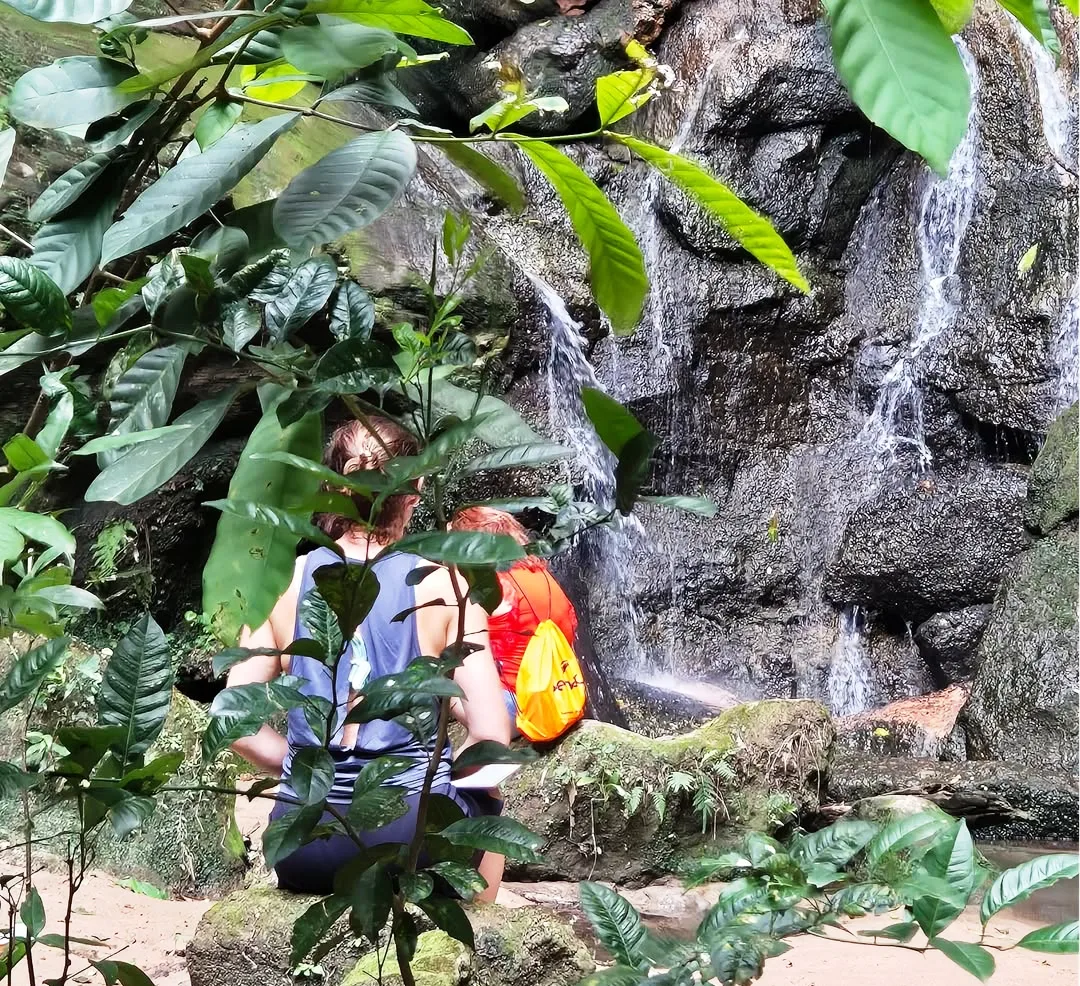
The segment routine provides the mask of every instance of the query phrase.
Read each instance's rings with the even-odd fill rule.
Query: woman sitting
[[[233,667],[228,676],[228,686],[270,681],[284,673],[301,678],[303,693],[334,701],[341,721],[366,681],[402,671],[420,655],[437,655],[458,639],[459,611],[450,571],[439,566],[412,586],[407,579],[416,567],[431,565],[418,557],[384,550],[402,535],[420,498],[415,493],[390,496],[374,518],[370,499],[356,493],[353,498],[364,524],[323,517],[322,525],[351,563],[370,564],[381,586],[376,601],[346,649],[333,688],[329,669],[317,659],[297,655],[253,656]],[[359,833],[362,844],[411,843],[416,830],[417,807],[431,753],[413,733],[395,721],[377,721],[339,726],[330,746],[336,773],[327,801],[337,809],[348,808],[360,769],[380,756],[395,755],[412,761],[405,770],[384,783],[405,788],[406,814],[380,829]],[[465,694],[460,704],[470,743],[484,739],[508,743],[510,725],[501,697],[500,683],[488,646],[486,615],[480,606],[467,602],[464,611],[464,640],[480,645],[456,671],[453,678]],[[338,473],[382,469],[391,456],[416,454],[415,438],[389,419],[370,419],[377,438],[361,422],[349,422],[333,432],[323,460]],[[322,566],[338,563],[342,559],[326,547],[297,558],[293,580],[264,625],[241,633],[242,647],[284,649],[295,639],[311,636],[300,617],[301,602],[314,586],[313,573]],[[280,887],[298,892],[330,893],[335,872],[361,851],[353,839],[340,834],[309,842],[275,865]],[[286,737],[265,724],[257,734],[237,741],[232,748],[260,769],[281,778],[281,794],[289,799],[291,765],[298,749],[321,744],[299,708],[289,712]],[[487,792],[456,790],[450,781],[451,750],[444,748],[432,791],[451,797],[468,816],[500,813],[501,802]],[[486,854],[479,867],[489,886],[481,898],[494,899],[502,873],[502,857]],[[270,816],[273,821],[294,807],[279,800]],[[464,596],[469,588],[459,577],[459,589]]]
[[[517,713],[516,689],[519,670],[527,646],[540,623],[550,619],[557,625],[572,648],[575,644],[577,617],[573,606],[541,557],[531,555],[512,564],[509,570],[497,573],[503,597],[501,604],[488,618],[488,631],[491,648],[502,684],[505,704],[511,720],[514,736],[519,735],[516,725]],[[479,531],[512,536],[522,546],[530,542],[526,530],[511,514],[493,508],[476,506],[459,510],[452,518],[451,529],[462,531]]]

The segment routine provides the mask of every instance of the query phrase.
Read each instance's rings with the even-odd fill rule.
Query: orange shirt
[[[503,603],[488,619],[490,645],[504,688],[512,692],[516,689],[517,678],[523,656],[530,639],[541,622],[550,619],[556,624],[573,648],[577,626],[577,618],[572,604],[546,567],[531,567],[528,562],[514,562],[509,571],[497,573],[503,593]]]

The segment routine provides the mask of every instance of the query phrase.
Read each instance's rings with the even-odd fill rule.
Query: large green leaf
[[[479,397],[476,393],[444,380],[434,379],[431,384],[431,404],[441,414],[451,415],[464,420],[476,416],[483,416],[484,420],[474,430],[473,435],[493,447],[502,447],[542,441],[540,437],[527,423],[516,410],[504,401],[492,396]],[[427,382],[409,384],[405,389],[408,396],[421,405],[427,404]]]
[[[605,195],[585,172],[559,150],[543,142],[522,140],[518,145],[548,180],[564,204],[575,231],[589,257],[589,281],[597,302],[617,333],[625,334],[633,330],[640,317],[648,287],[643,257],[634,237]]]
[[[141,356],[117,381],[109,398],[110,416],[107,435],[117,436],[159,428],[168,421],[188,351],[186,345],[171,345],[153,349]],[[98,455],[98,466],[104,469],[119,457],[115,452],[105,451]]]
[[[318,590],[317,597],[328,606],[336,618],[342,640],[351,640],[359,626],[368,615],[380,592],[380,584],[374,570],[369,566],[343,562],[322,566],[312,576]]]
[[[155,490],[175,475],[208,441],[224,417],[236,394],[235,388],[228,388],[217,396],[202,402],[179,417],[174,424],[184,427],[156,439],[136,445],[100,473],[91,484],[84,496],[87,501],[110,501],[122,504],[133,503]]]
[[[8,166],[14,149],[16,137],[16,130],[12,127],[8,127],[0,132],[0,185],[2,185],[5,179]]]
[[[264,315],[267,327],[274,342],[283,342],[290,335],[309,321],[328,301],[337,283],[337,270],[331,258],[325,255],[310,258],[299,265],[290,275],[282,288],[265,308]]]
[[[809,292],[809,285],[799,269],[794,255],[769,221],[752,209],[727,187],[694,162],[650,143],[620,134],[608,135],[630,148],[722,224],[729,235],[761,262],[803,292]]]
[[[147,612],[117,644],[103,674],[98,697],[98,720],[100,725],[120,727],[124,732],[123,739],[112,748],[124,770],[150,747],[163,728],[170,706],[174,675],[170,649],[163,631]]]
[[[1057,58],[1061,55],[1061,47],[1048,6],[1047,0],[998,0],[999,5],[1012,14],[1029,33],[1045,48]]]
[[[319,102],[333,102],[342,101],[389,106],[414,115],[419,112],[408,98],[390,82],[385,73],[379,73],[349,84],[332,91],[321,98]]]
[[[947,899],[943,894],[916,898],[911,907],[914,918],[928,938],[936,937],[959,916],[976,886],[981,873],[973,842],[965,822],[961,821],[957,826],[952,839],[945,840],[933,847],[922,862],[930,876],[944,879],[950,890],[956,893],[955,899]]]
[[[462,467],[461,474],[464,475],[491,470],[533,467],[559,460],[572,455],[572,450],[564,446],[548,443],[529,443],[521,445],[507,446],[475,457]]]
[[[579,889],[581,906],[601,944],[620,963],[635,967],[641,959],[640,951],[647,933],[639,914],[628,901],[615,891],[603,885],[590,882],[580,882]]]
[[[289,964],[291,968],[295,968],[301,964],[315,947],[323,940],[336,922],[350,907],[350,897],[333,895],[317,900],[295,921],[292,928]]]
[[[452,143],[438,144],[439,149],[452,163],[465,172],[487,191],[506,205],[514,213],[520,213],[526,205],[524,193],[515,178],[499,164],[480,152],[467,145]]]
[[[1018,947],[1040,952],[1056,954],[1076,954],[1080,948],[1080,924],[1076,920],[1060,924],[1041,928],[1028,933],[1017,943]]]
[[[335,767],[334,760],[326,750],[320,747],[306,747],[297,751],[291,761],[289,776],[289,786],[298,799],[304,803],[313,803],[322,801],[332,788],[335,775]]]
[[[597,388],[585,387],[581,390],[582,404],[590,421],[598,436],[607,448],[617,457],[622,453],[627,444],[645,430],[629,410],[616,400]]]
[[[947,173],[949,160],[965,134],[970,106],[970,83],[957,49],[942,25],[929,0],[823,0],[832,28],[832,43],[836,66],[857,107],[871,120],[924,159],[940,174]]]
[[[457,820],[438,834],[451,844],[498,853],[512,859],[528,862],[540,862],[538,851],[543,843],[543,839],[512,818],[499,816],[479,816]]]
[[[14,763],[0,760],[0,801],[5,801],[14,797],[24,790],[37,786],[44,778],[44,774],[26,771]]]
[[[938,938],[932,938],[929,943],[939,950],[956,964],[980,980],[986,982],[992,975],[995,968],[995,961],[991,952],[978,944],[959,942]]]
[[[639,68],[617,72],[598,78],[596,82],[596,99],[601,125],[606,127],[632,113],[651,98],[652,92],[648,87],[657,74],[654,68],[640,67]]]
[[[24,326],[34,329],[45,335],[66,331],[72,325],[72,315],[64,294],[52,280],[35,265],[26,260],[11,256],[0,256],[0,303],[9,315]]]
[[[223,513],[218,523],[213,546],[203,573],[203,610],[213,618],[218,636],[231,643],[244,625],[258,627],[264,622],[292,579],[298,535],[285,528]],[[254,500],[283,508],[310,496],[319,488],[319,477],[285,463],[254,456],[277,453],[295,455],[316,460],[321,457],[322,433],[320,416],[311,414],[282,429],[275,408],[285,396],[284,391],[271,400],[244,449],[229,487],[229,500]]]
[[[303,539],[340,552],[334,541],[312,524],[308,517],[301,514],[265,504],[241,500],[223,499],[214,501],[206,501],[203,505],[208,508],[216,509],[254,524],[280,527]]]
[[[379,61],[389,53],[401,51],[403,46],[393,34],[384,30],[353,23],[326,24],[294,27],[283,32],[280,37],[282,53],[286,61],[302,73],[330,80],[336,79]]]
[[[340,341],[353,340],[364,342],[369,339],[375,322],[375,310],[373,301],[364,289],[354,281],[346,280],[340,285],[331,310],[329,327],[332,335]]]
[[[57,637],[41,644],[19,656],[12,664],[5,677],[0,683],[0,714],[7,712],[33,693],[45,678],[49,674],[64,660],[70,640],[66,637]]]
[[[947,33],[953,35],[960,33],[970,21],[974,10],[974,0],[931,0],[932,5]]]
[[[1059,853],[1041,856],[1002,872],[993,883],[983,899],[980,911],[981,922],[985,925],[989,918],[1002,909],[1025,900],[1038,890],[1048,887],[1059,880],[1075,878],[1080,874],[1080,858],[1074,853]]]
[[[13,528],[24,537],[57,549],[61,554],[73,555],[75,551],[75,539],[64,525],[52,517],[10,507],[0,507],[0,525]]]
[[[44,222],[54,217],[75,203],[103,174],[116,157],[116,152],[98,153],[75,165],[51,183],[40,195],[29,210],[28,217],[35,222]]]
[[[154,243],[196,219],[225,195],[260,161],[280,134],[295,123],[298,114],[279,114],[256,123],[238,125],[206,151],[179,163],[138,197],[123,216],[105,235],[102,254],[103,265]]]
[[[42,22],[63,22],[81,24],[93,24],[126,10],[131,4],[132,0],[4,0],[4,2],[21,13]]]
[[[194,131],[194,136],[201,151],[205,151],[233,128],[242,114],[243,104],[234,101],[219,99],[209,105],[199,118]]]
[[[467,531],[429,531],[407,535],[393,544],[394,550],[414,554],[434,562],[450,565],[477,566],[506,566],[514,561],[525,557],[524,549],[511,536]]]
[[[7,108],[14,118],[29,126],[55,129],[91,123],[116,112],[138,98],[137,94],[122,92],[115,87],[136,74],[130,66],[109,59],[86,56],[75,56],[57,60],[50,65],[30,70],[18,79],[10,93]]]
[[[269,824],[262,837],[263,851],[267,867],[271,868],[279,861],[292,853],[307,841],[316,825],[320,822],[323,811],[323,804],[319,803],[289,811]]]
[[[955,825],[955,821],[943,812],[926,812],[899,817],[887,823],[871,841],[867,847],[867,857],[872,866],[887,856],[915,846],[924,846],[941,836]]]
[[[76,290],[97,266],[100,258],[104,234],[111,224],[119,201],[119,191],[110,188],[103,196],[93,195],[78,204],[73,211],[42,226],[33,237],[33,253],[29,261],[48,276],[66,295]]]
[[[308,249],[336,239],[345,233],[368,225],[384,213],[402,192],[414,172],[417,160],[415,145],[402,131],[381,131],[360,136],[326,155],[296,176],[281,194],[274,207],[274,224],[277,232],[287,244],[296,249]]]
[[[790,851],[793,858],[804,866],[816,863],[828,863],[838,867],[846,865],[877,833],[880,826],[873,822],[854,819],[842,819],[823,829],[799,836],[793,843]]]
[[[420,0],[311,0],[304,9],[306,14],[327,14],[397,33],[453,44],[468,45],[473,43],[471,36],[464,29],[445,18],[439,10]]]

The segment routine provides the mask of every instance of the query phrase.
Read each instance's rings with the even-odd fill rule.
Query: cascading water
[[[923,384],[924,368],[922,358],[929,346],[952,326],[958,305],[959,279],[958,274],[961,246],[973,212],[978,148],[977,102],[978,78],[976,63],[962,40],[958,48],[971,82],[972,99],[966,134],[951,159],[947,176],[941,179],[927,169],[917,225],[917,243],[923,278],[923,290],[915,328],[908,346],[883,379],[877,400],[858,438],[881,472],[890,473],[909,461],[916,475],[930,467],[933,458],[926,441]]]
[[[910,341],[883,379],[876,401],[855,442],[857,464],[869,470],[864,489],[872,496],[882,481],[904,469],[916,477],[932,466],[932,454],[927,442],[924,415],[924,355],[932,344],[953,326],[959,303],[959,268],[961,249],[974,209],[978,159],[978,106],[979,77],[975,60],[962,40],[957,40],[958,49],[971,81],[971,106],[966,133],[951,159],[947,175],[943,178],[925,170],[917,225],[916,240],[923,280],[921,299]],[[863,637],[865,617],[856,606],[842,611],[828,672],[828,697],[833,712],[841,715],[865,711],[873,700],[873,670]]]
[[[1080,398],[1080,295],[1077,290],[1080,285],[1074,284],[1063,311],[1054,344],[1054,359],[1059,372],[1054,413],[1058,413],[1068,407]]]
[[[1042,128],[1050,150],[1060,167],[1067,172],[1075,173],[1077,168],[1076,119],[1076,109],[1062,84],[1054,57],[1018,22],[1014,22],[1014,30],[1022,46],[1028,54],[1035,80],[1042,117]]]

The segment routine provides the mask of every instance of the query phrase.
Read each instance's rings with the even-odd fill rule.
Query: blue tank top
[[[378,720],[360,725],[354,748],[348,749],[341,743],[350,687],[358,688],[370,679],[401,672],[421,654],[417,636],[415,611],[396,623],[393,617],[415,606],[415,588],[406,583],[407,576],[422,560],[412,555],[396,553],[377,556],[370,564],[380,583],[379,595],[339,663],[332,695],[329,669],[316,659],[293,654],[290,659],[289,674],[301,679],[300,691],[335,702],[337,728],[329,750],[335,762],[335,779],[327,800],[336,805],[350,803],[356,778],[367,763],[387,754],[409,758],[415,763],[385,783],[415,794],[421,790],[434,737],[427,738],[427,746],[410,730],[395,722]],[[298,749],[320,744],[300,708],[288,712],[287,740],[289,748],[283,763],[282,793],[292,794],[289,781],[293,756]],[[340,557],[327,548],[319,548],[305,556],[295,624],[295,639],[312,637],[300,621],[300,603],[314,587],[313,573],[322,566],[341,562]],[[449,784],[451,749],[447,743],[435,781],[436,789]]]

